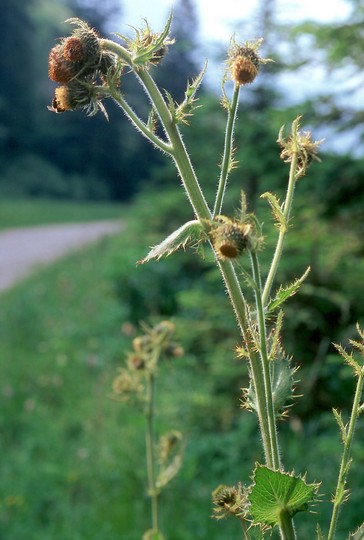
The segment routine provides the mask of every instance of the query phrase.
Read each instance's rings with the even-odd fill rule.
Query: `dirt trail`
[[[42,226],[10,229],[0,232],[0,292],[10,287],[16,282],[28,275],[38,267],[50,263],[79,248],[92,243],[108,235],[118,233],[122,228],[122,223],[118,220],[103,221]]]

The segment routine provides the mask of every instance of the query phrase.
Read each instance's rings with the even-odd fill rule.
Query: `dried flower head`
[[[240,483],[236,486],[229,486],[221,485],[216,488],[212,494],[212,498],[214,506],[214,510],[213,517],[216,519],[223,519],[232,516],[238,517],[240,520],[244,520],[247,512],[247,496],[246,491]]]
[[[319,157],[317,155],[318,149],[323,140],[316,141],[312,141],[310,131],[303,132],[299,131],[301,115],[292,122],[292,127],[291,134],[287,137],[283,137],[284,127],[286,126],[282,126],[277,141],[282,150],[280,156],[284,162],[292,162],[294,155],[297,159],[296,168],[296,179],[304,175],[308,166],[315,160],[320,161]]]
[[[243,46],[237,44],[234,39],[233,39],[228,52],[228,59],[227,63],[229,72],[232,80],[238,85],[240,86],[252,83],[258,75],[260,69],[260,65],[272,61],[269,59],[264,59],[259,56],[258,51],[263,39],[250,42],[246,42]]]
[[[106,112],[102,104],[95,85],[88,82],[83,82],[76,79],[63,86],[57,87],[55,90],[55,96],[50,107],[47,108],[53,112],[60,113],[76,110],[85,109],[90,116],[96,114],[100,109],[106,116]]]
[[[112,385],[112,389],[114,397],[121,401],[129,401],[132,397],[136,397],[144,392],[144,388],[140,378],[136,376],[133,372],[125,369],[120,369],[118,374],[113,381]]]

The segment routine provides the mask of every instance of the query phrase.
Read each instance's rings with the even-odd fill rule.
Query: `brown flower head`
[[[251,236],[252,228],[251,224],[237,222],[221,216],[216,225],[211,229],[211,237],[213,245],[218,257],[222,260],[239,258],[238,257],[251,247],[250,234]]]
[[[65,85],[55,88],[55,97],[53,98],[52,105],[47,108],[53,112],[60,113],[67,111],[86,109],[87,113],[91,116],[95,114],[100,110],[107,116],[105,110],[97,93],[96,88],[92,83],[85,81],[74,80]]]
[[[63,84],[63,83],[67,83],[77,76],[80,70],[80,65],[77,63],[71,62],[64,57],[63,52],[63,48],[61,44],[59,44],[52,48],[49,54],[48,67],[48,71],[49,77],[52,81]]]
[[[262,39],[251,42],[246,42],[243,46],[239,45],[233,40],[228,53],[228,59],[227,63],[229,72],[232,80],[238,85],[240,86],[252,83],[258,75],[260,69],[260,65],[268,62],[271,60],[261,58],[258,53],[259,48],[262,42]]]

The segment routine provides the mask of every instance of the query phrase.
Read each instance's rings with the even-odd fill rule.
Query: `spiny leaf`
[[[321,530],[321,528],[319,524],[317,524],[316,532],[317,534],[317,540],[325,540],[325,538]]]
[[[359,351],[360,355],[364,358],[364,343],[356,341],[357,340],[349,340],[350,344],[358,351]]]
[[[339,426],[341,433],[343,443],[346,444],[347,440],[347,431],[346,426],[343,421],[342,418],[341,414],[337,409],[333,409],[333,413],[336,420]]]
[[[272,393],[274,408],[276,415],[281,414],[287,401],[293,398],[294,388],[294,374],[296,370],[290,366],[290,357],[284,357],[270,362],[270,366],[272,386]]]
[[[292,517],[298,512],[308,510],[308,504],[313,501],[319,487],[319,484],[307,484],[303,478],[279,471],[257,464],[253,477],[254,483],[248,498],[250,502],[250,512],[256,524],[272,526],[280,524],[280,516],[285,513]]]
[[[273,193],[267,192],[262,194],[260,198],[267,199],[271,207],[273,215],[280,229],[286,230],[287,226],[287,221],[278,198]]]
[[[158,448],[158,454],[160,466],[160,470],[156,482],[156,486],[158,490],[166,486],[177,474],[182,466],[184,450],[183,436],[179,431],[173,430],[160,437]]]
[[[289,285],[285,287],[281,286],[278,291],[275,298],[269,302],[267,309],[269,313],[270,312],[276,309],[281,305],[289,298],[293,296],[298,290],[307,276],[310,271],[310,267],[308,267],[304,274],[299,278]]]
[[[281,309],[278,314],[275,327],[273,328],[268,337],[269,353],[269,360],[274,360],[280,353],[282,348],[281,347],[280,336],[282,328],[284,314]]]
[[[350,534],[348,538],[348,540],[364,540],[364,522],[355,532]]]
[[[153,259],[159,260],[162,256],[167,256],[181,248],[184,248],[189,241],[199,241],[204,231],[203,225],[197,220],[193,220],[186,223],[167,237],[163,242],[153,247],[146,257],[140,261],[138,261],[138,264],[143,264]]]
[[[352,368],[357,375],[360,376],[361,372],[361,366],[357,363],[352,354],[347,353],[345,349],[339,344],[334,344],[335,347],[339,353],[344,359],[347,364]]]

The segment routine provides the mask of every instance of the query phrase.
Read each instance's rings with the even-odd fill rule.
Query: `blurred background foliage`
[[[163,527],[170,540],[237,538],[236,525],[211,521],[210,492],[219,484],[248,480],[253,462],[261,459],[260,442],[253,416],[239,410],[240,389],[247,384],[247,367],[233,356],[240,339],[217,271],[211,260],[188,252],[135,268],[149,247],[192,217],[172,164],[145,142],[111,103],[106,103],[110,123],[101,115],[89,119],[82,112],[53,116],[45,106],[51,102],[54,86],[47,78],[47,54],[57,38],[69,30],[60,22],[75,15],[86,19],[103,34],[121,30],[113,21],[123,22],[123,2],[116,0],[3,0],[0,22],[3,53],[0,57],[0,194],[4,204],[34,200],[40,215],[43,200],[70,203],[103,201],[111,205],[122,203],[126,232],[47,269],[2,296],[0,312],[1,363],[0,466],[0,538],[6,540],[115,539],[137,540],[149,525],[143,456],[142,417],[109,399],[111,383],[140,321],[173,318],[186,355],[163,373],[159,397],[160,429],[177,428],[185,433],[188,441],[184,467],[163,501]],[[309,277],[299,293],[287,303],[283,336],[283,345],[299,366],[297,392],[306,396],[296,400],[289,419],[280,426],[286,466],[302,474],[308,469],[308,481],[322,481],[323,507],[328,509],[340,456],[339,434],[331,414],[333,405],[349,412],[354,381],[331,345],[355,337],[355,322],[364,326],[364,290],[363,225],[364,221],[362,104],[358,100],[362,80],[363,6],[360,0],[347,0],[353,11],[348,19],[330,25],[308,21],[291,28],[277,22],[275,1],[262,1],[257,12],[256,28],[265,38],[264,55],[275,59],[255,85],[244,91],[236,129],[238,167],[232,174],[223,213],[232,214],[239,205],[240,189],[246,190],[250,207],[264,224],[265,246],[261,255],[263,272],[268,268],[276,236],[271,217],[261,194],[269,189],[283,199],[288,169],[280,160],[276,139],[279,128],[303,113],[302,125],[327,138],[320,159],[298,183],[292,226],[278,278],[280,283],[289,283],[311,266]],[[213,203],[226,119],[219,102],[219,88],[205,84],[200,95],[200,106],[183,134],[209,202]],[[177,1],[172,31],[178,40],[155,75],[159,84],[180,100],[187,79],[202,69],[197,19],[192,0]],[[352,496],[341,522],[340,539],[363,520],[357,510],[363,497],[363,424],[358,427],[351,478]],[[338,84],[326,86],[309,99],[292,100],[292,86],[280,83],[291,74],[316,70],[319,60]],[[129,75],[121,82],[126,97],[141,114],[147,114],[146,98]],[[316,517],[297,516],[297,526],[303,538],[313,538]],[[214,47],[215,62],[225,60],[224,47]],[[3,217],[0,226],[14,225],[14,210],[10,219]]]

